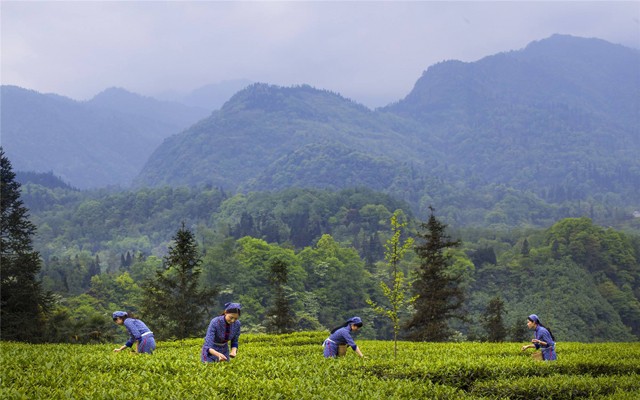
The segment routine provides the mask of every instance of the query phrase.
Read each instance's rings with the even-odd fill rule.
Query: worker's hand
[[[218,357],[220,361],[226,361],[228,360],[226,356],[224,354],[217,352],[216,351],[216,356]]]
[[[116,352],[120,352],[122,350],[119,348],[117,348],[112,351]]]
[[[521,351],[524,351],[528,348],[530,347],[526,345],[524,347],[523,345]]]
[[[232,358],[236,357],[237,349],[238,348],[232,348],[230,352],[230,357]]]

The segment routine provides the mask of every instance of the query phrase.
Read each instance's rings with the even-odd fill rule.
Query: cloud
[[[53,92],[79,99],[89,98],[107,87],[118,86],[146,95],[172,90],[186,92],[207,84],[236,79],[245,79],[281,85],[306,84],[333,91],[371,106],[379,106],[404,97],[424,70],[435,63],[449,59],[473,61],[495,53],[523,48],[530,42],[558,33],[600,38],[636,48],[640,47],[639,6],[637,2],[247,2],[12,2],[2,1],[2,84],[13,84],[44,92]]]

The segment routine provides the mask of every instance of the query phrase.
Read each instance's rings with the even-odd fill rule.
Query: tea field
[[[552,363],[538,362],[519,350],[523,343],[400,343],[398,357],[393,359],[393,342],[356,340],[367,358],[359,359],[352,350],[340,359],[323,359],[321,344],[327,333],[307,332],[287,335],[242,335],[237,358],[228,363],[202,364],[198,358],[203,339],[159,343],[156,352],[151,356],[111,351],[120,344],[80,345],[59,344],[33,345],[1,341],[0,399],[385,399],[640,399],[640,343],[558,343],[558,361]]]

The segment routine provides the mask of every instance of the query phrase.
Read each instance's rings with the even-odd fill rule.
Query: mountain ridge
[[[232,95],[220,108],[192,121],[172,124],[184,106],[131,93],[121,88],[110,88],[81,103],[61,96],[22,89],[29,100],[18,107],[7,93],[21,89],[2,86],[2,144],[18,170],[51,171],[75,187],[86,188],[108,185],[142,187],[146,186],[211,184],[233,190],[274,189],[268,184],[313,185],[314,170],[322,187],[372,185],[371,176],[394,177],[390,183],[373,182],[374,186],[388,193],[402,192],[416,204],[424,204],[435,195],[448,197],[471,190],[491,191],[490,186],[506,185],[524,193],[529,191],[549,203],[612,197],[619,206],[637,206],[632,199],[640,197],[640,162],[635,154],[640,153],[640,95],[640,51],[601,40],[557,35],[530,43],[525,48],[487,56],[475,62],[443,61],[426,69],[406,97],[375,111],[333,92],[304,85],[285,87],[256,82]],[[343,157],[353,154],[355,165],[367,165],[373,170],[359,176],[336,170],[336,165],[349,165]],[[400,167],[389,175],[392,162]],[[396,171],[410,171],[407,178]],[[330,168],[320,168],[323,161]]]
[[[444,61],[428,68],[405,98],[386,107],[370,110],[337,94],[305,85],[286,88],[264,84],[254,84],[236,94],[217,112],[179,135],[179,147],[170,139],[157,149],[134,182],[138,186],[213,184],[234,190],[240,188],[269,188],[268,182],[290,182],[294,186],[308,181],[310,172],[301,159],[297,165],[287,164],[284,171],[278,171],[284,159],[309,146],[332,143],[373,159],[384,156],[398,164],[410,165],[414,176],[405,189],[413,199],[432,198],[438,187],[420,187],[429,177],[444,182],[450,194],[461,188],[488,187],[492,185],[507,185],[521,191],[531,191],[547,201],[584,200],[609,193],[628,199],[640,197],[640,162],[634,153],[640,153],[640,112],[640,96],[632,96],[639,91],[640,52],[600,40],[555,35],[518,50],[488,56],[476,62]],[[170,151],[181,164],[163,163],[162,157]],[[388,193],[398,190],[399,182],[392,182],[383,190]],[[379,167],[366,175],[385,174],[382,164],[372,163]],[[326,158],[326,165],[341,163],[338,159]],[[368,183],[347,179],[353,185]],[[320,173],[317,177],[326,183],[327,177]],[[622,200],[629,207],[634,200]]]

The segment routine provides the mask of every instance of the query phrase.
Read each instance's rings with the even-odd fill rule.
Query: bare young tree
[[[401,240],[402,230],[406,225],[406,222],[399,222],[400,211],[396,210],[391,218],[391,225],[392,235],[385,245],[385,259],[390,272],[391,279],[389,285],[381,280],[380,285],[384,295],[388,299],[390,306],[386,307],[377,304],[371,300],[366,300],[376,313],[388,317],[391,321],[393,325],[394,337],[394,358],[397,358],[397,341],[400,328],[400,323],[401,311],[407,308],[416,298],[407,298],[408,284],[403,272],[399,268],[399,264],[404,258],[406,251],[413,246],[413,238],[407,238],[403,244]]]

